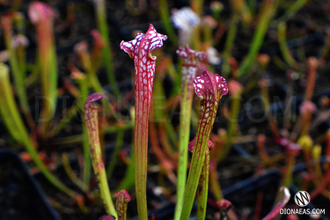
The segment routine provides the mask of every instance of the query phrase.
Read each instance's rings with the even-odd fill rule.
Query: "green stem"
[[[238,70],[238,76],[242,76],[249,70],[255,59],[263,43],[265,35],[269,25],[269,23],[276,9],[275,4],[277,7],[277,4],[273,3],[277,1],[275,1],[269,0],[265,0],[259,16],[259,22],[256,30],[254,34],[250,49],[248,54],[241,65]]]
[[[186,184],[187,169],[188,157],[188,149],[190,129],[192,107],[193,95],[193,81],[196,75],[197,68],[198,62],[205,58],[205,54],[202,52],[197,52],[190,49],[188,45],[184,48],[180,48],[177,53],[184,60],[184,64],[182,67],[181,97],[180,114],[180,127],[179,134],[180,134],[178,150],[178,166],[177,199],[175,215],[175,220],[177,220],[180,218],[183,206],[184,196],[184,192]]]
[[[26,67],[26,62],[25,58],[26,58],[25,48],[24,46],[20,44],[17,49],[17,56],[18,64],[19,64],[23,80],[23,83],[25,83],[26,73],[27,68]]]
[[[284,22],[280,22],[278,26],[278,39],[280,47],[280,49],[282,53],[284,60],[292,67],[293,67],[297,68],[297,64],[295,60],[292,56],[286,43],[286,25]]]
[[[194,12],[201,18],[202,16],[203,5],[204,1],[202,0],[191,0],[191,7]]]
[[[179,219],[181,215],[183,205],[184,195],[184,191],[186,183],[187,170],[188,152],[188,148],[190,129],[191,114],[193,95],[193,89],[188,90],[188,87],[191,87],[192,82],[186,76],[186,80],[183,81],[181,91],[182,96],[181,100],[180,117],[180,127],[179,134],[180,134],[178,150],[178,169],[177,196],[175,216],[174,219]]]
[[[18,142],[23,142],[22,137],[22,136],[19,131],[19,129],[15,123],[15,119],[12,117],[17,115],[15,114],[11,114],[11,109],[4,104],[0,109],[1,114],[5,125],[12,137]],[[5,103],[6,99],[5,97],[5,93],[12,92],[10,87],[9,85],[7,90],[6,87],[3,86],[3,90],[0,90],[1,91],[0,96],[0,103]],[[0,70],[1,72],[3,67],[2,65],[4,64],[1,64]],[[4,76],[1,76],[2,80]],[[5,83],[7,82],[3,82],[1,83]],[[2,73],[0,72],[0,73],[1,75]],[[14,97],[15,96],[11,97],[14,98]]]
[[[201,128],[200,124],[199,123],[198,127],[196,139],[195,141],[196,145],[194,148],[194,150],[190,166],[190,171],[189,171],[187,183],[184,195],[183,207],[182,208],[181,220],[188,220],[190,215],[191,210],[194,202],[195,195],[197,188],[202,168],[205,159],[205,155],[207,147],[208,141],[208,135],[202,135],[202,133],[208,134],[211,132],[211,128],[208,126],[205,128]]]
[[[102,49],[104,60],[104,62],[108,76],[108,79],[112,89],[116,97],[120,97],[120,92],[117,86],[113,64],[112,50],[111,47],[109,36],[109,32],[107,24],[106,15],[106,4],[104,0],[98,0],[95,6],[96,7],[97,23],[99,31],[105,43],[104,47]]]
[[[90,81],[91,85],[95,91],[95,92],[99,93],[104,94],[104,91],[101,84],[96,75],[96,73],[90,73],[92,74],[87,73],[88,77],[88,78]]]
[[[41,124],[40,125],[40,131],[44,137],[47,133],[47,131],[52,117],[55,110],[57,94],[57,65],[55,47],[53,36],[53,32],[52,28],[48,27],[48,30],[44,30],[44,25],[53,25],[52,24],[43,24],[37,25],[38,45],[38,64],[40,65],[43,96],[44,102],[40,120]]]
[[[136,149],[135,154],[135,188],[137,196],[137,208],[138,206],[139,219],[148,219],[147,210],[146,185],[147,175],[147,158],[148,136],[148,126],[150,107],[150,100],[144,100],[143,97],[136,95],[135,98],[135,133],[134,137],[135,149]],[[143,110],[144,106],[148,108]]]
[[[87,129],[85,125],[84,117],[82,117],[83,128],[82,135],[83,138],[82,143],[83,153],[84,161],[83,176],[83,180],[86,185],[89,185],[90,181],[91,169],[91,165],[90,152],[88,140],[88,136]],[[88,96],[88,86],[85,78],[82,79],[78,79],[79,86],[81,95],[82,96],[80,100],[79,101],[79,105],[82,106],[83,106],[84,98]]]
[[[203,39],[203,43],[207,45],[207,47],[212,46],[210,45],[214,45],[213,40],[213,30],[211,26],[207,24],[203,24],[205,25],[202,25],[201,30],[202,28]]]
[[[171,24],[171,20],[169,14],[167,1],[165,0],[159,0],[159,9],[161,20],[165,28],[167,34],[171,42],[175,45],[177,45],[178,41],[177,37]]]
[[[222,71],[222,75],[225,77],[227,77],[230,72],[230,65],[228,61],[228,60],[231,56],[231,52],[235,38],[237,31],[237,26],[240,19],[239,20],[239,15],[235,12],[232,13],[230,24],[230,28],[228,32],[228,35],[226,40],[225,47],[223,54],[223,60]]]
[[[172,97],[173,96],[179,94],[180,94],[180,90],[182,75],[182,70],[183,60],[181,59],[179,59],[177,65],[177,73],[175,72],[175,68],[173,71],[173,67],[169,67],[168,70],[168,72],[172,72],[171,76],[173,77],[174,74],[176,74],[174,79],[174,83],[173,88],[171,92]]]
[[[256,1],[257,0],[248,0],[248,4],[252,17],[255,15]]]
[[[88,141],[88,135],[87,131],[86,126],[83,126],[83,134],[82,132],[83,140],[82,146],[83,150],[84,163],[83,172],[83,180],[86,185],[89,185],[90,181],[91,171],[91,164],[90,151]]]
[[[207,148],[204,162],[201,174],[199,181],[198,192],[197,211],[197,220],[204,220],[206,215],[207,201],[208,196],[209,178],[209,170],[210,156],[210,152],[208,148]]]
[[[189,45],[191,45],[191,48],[197,51],[200,51],[201,43],[200,30],[200,26],[198,26],[193,29],[192,36],[190,40]],[[182,46],[184,46],[183,44]]]

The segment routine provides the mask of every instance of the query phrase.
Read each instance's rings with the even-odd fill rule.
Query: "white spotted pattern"
[[[210,73],[205,70],[201,76],[194,79],[194,86],[196,94],[201,98],[201,115],[203,115],[202,120],[204,122],[208,124],[211,120],[215,121],[214,120],[214,119],[216,115],[218,103],[222,96],[228,93],[228,90],[226,82],[224,78],[218,75]]]
[[[136,123],[138,127],[143,125],[140,123],[147,123],[145,122],[140,122],[139,117],[145,118],[149,118],[150,107],[152,91],[153,84],[153,80],[155,69],[155,63],[156,57],[151,54],[152,50],[163,45],[163,41],[167,39],[167,36],[157,33],[154,27],[150,24],[148,31],[144,34],[139,33],[134,40],[127,42],[121,41],[120,47],[134,60],[135,68],[135,111],[138,116],[134,119],[136,119]]]

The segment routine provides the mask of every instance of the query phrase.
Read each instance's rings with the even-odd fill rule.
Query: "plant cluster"
[[[150,201],[150,194],[165,198],[167,203],[176,202],[170,217],[176,220],[186,220],[195,215],[200,220],[210,217],[216,219],[275,219],[284,207],[297,208],[290,196],[299,191],[310,192],[311,204],[329,203],[330,195],[330,121],[329,78],[325,74],[329,69],[330,31],[317,25],[313,18],[306,18],[310,27],[301,30],[323,30],[324,43],[316,49],[310,50],[295,31],[295,21],[300,12],[327,3],[302,0],[293,1],[273,0],[231,0],[227,2],[191,0],[184,8],[169,10],[174,2],[162,0],[155,2],[162,25],[156,28],[152,24],[115,46],[110,40],[113,32],[108,25],[106,0],[93,0],[93,6],[97,29],[91,31],[92,41],[75,42],[70,59],[61,62],[56,46],[56,33],[60,30],[71,30],[75,23],[75,12],[79,10],[79,3],[67,4],[65,20],[61,19],[54,5],[36,1],[28,4],[27,20],[20,11],[22,5],[18,0],[9,11],[1,15],[0,22],[5,46],[0,53],[0,127],[5,125],[7,133],[0,136],[0,145],[17,149],[21,158],[29,164],[31,175],[42,174],[47,181],[43,188],[56,187],[56,193],[47,193],[51,204],[66,215],[78,212],[86,216],[96,211],[98,219],[124,219],[134,217],[136,204],[138,219],[158,219],[153,213],[165,204]],[[274,170],[280,175],[279,183],[267,183],[276,189],[269,193],[265,181],[257,181],[255,204],[242,204],[225,190],[241,180],[261,178]],[[132,69],[132,78],[128,80],[133,88],[126,91],[120,88],[116,63],[125,51],[134,62],[124,61],[125,69]],[[137,17],[148,10],[147,1],[139,1],[138,6],[131,0],[125,0],[125,9],[131,17]],[[60,110],[60,103],[68,98],[76,101]],[[33,29],[35,44],[31,46],[28,29]],[[58,173],[62,166],[69,182]],[[270,195],[272,205],[262,205]],[[70,74],[66,77],[61,71],[64,67]],[[297,219],[298,215],[290,214],[287,219]],[[241,207],[248,207],[248,213],[242,212]],[[29,52],[33,46],[34,56]]]

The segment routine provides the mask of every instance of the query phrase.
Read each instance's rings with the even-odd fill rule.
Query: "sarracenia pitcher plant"
[[[91,103],[106,97],[103,94],[94,93],[88,97],[85,103],[84,112],[84,118],[87,130],[90,149],[91,153],[91,157],[93,169],[98,182],[99,187],[100,191],[100,195],[103,201],[105,210],[106,210],[107,214],[117,217],[117,213],[116,213],[114,205],[112,201],[107,179],[104,163],[102,159],[99,135],[98,111],[98,108]]]
[[[201,99],[200,115],[198,123],[197,132],[193,152],[187,183],[185,191],[184,196],[183,206],[180,220],[186,220],[189,218],[190,214],[193,204],[195,195],[200,178],[201,173],[207,151],[208,143],[211,131],[216,115],[218,108],[218,103],[222,96],[228,93],[228,90],[226,82],[224,78],[218,75],[210,73],[205,70],[201,76],[196,78],[193,83],[196,93]]]
[[[180,218],[184,193],[184,187],[185,189],[187,171],[188,149],[187,147],[189,142],[190,126],[191,113],[191,109],[193,97],[193,80],[196,76],[197,66],[198,62],[206,58],[205,52],[198,52],[190,49],[188,45],[184,48],[180,48],[176,53],[184,60],[184,64],[182,66],[181,98],[180,119],[180,129],[179,133],[180,135],[178,151],[178,175],[177,192],[177,196],[175,218],[177,220]]]
[[[154,75],[155,69],[155,62],[157,58],[151,54],[152,50],[163,45],[163,40],[167,40],[167,36],[157,33],[155,28],[150,24],[149,30],[144,34],[139,33],[134,40],[127,42],[121,41],[120,47],[134,60],[135,68],[135,129],[134,135],[135,149],[135,183],[137,202],[139,219],[148,219],[147,211],[146,192],[147,166],[148,131],[148,124],[149,118]]]
[[[34,2],[30,4],[28,13],[30,18],[31,22],[35,25],[37,34],[38,42],[38,63],[40,70],[40,76],[43,94],[43,108],[41,114],[39,129],[41,134],[43,138],[47,133],[51,120],[51,118],[55,110],[56,105],[57,93],[57,79],[58,75],[56,55],[54,37],[53,22],[55,13],[51,7],[44,3],[40,2]]]

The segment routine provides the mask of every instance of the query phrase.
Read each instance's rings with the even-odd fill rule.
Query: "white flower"
[[[188,7],[184,7],[179,10],[175,10],[172,15],[172,21],[173,21],[176,28],[181,29],[190,29],[195,27],[199,25],[200,21],[200,19],[196,13],[190,8]]]
[[[173,22],[175,27],[180,30],[179,35],[179,40],[181,45],[185,45],[190,42],[189,41],[191,37],[193,29],[198,26],[200,22],[200,18],[198,16],[192,9],[188,7],[184,7],[179,10],[175,9],[172,14],[171,18]]]

